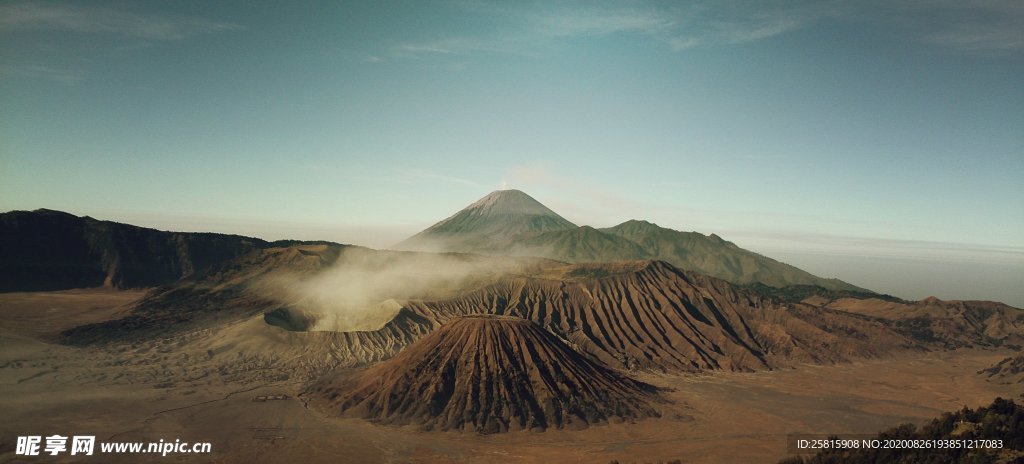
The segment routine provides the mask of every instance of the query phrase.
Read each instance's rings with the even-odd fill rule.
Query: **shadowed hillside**
[[[16,211],[0,214],[0,291],[34,291],[105,286],[120,288],[135,288],[159,286],[208,269],[215,264],[236,258],[258,249],[299,242],[269,243],[259,239],[226,234],[169,232],[106,221],[44,209],[30,212]]]

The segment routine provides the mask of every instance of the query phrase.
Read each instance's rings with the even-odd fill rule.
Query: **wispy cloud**
[[[1024,30],[990,30],[984,27],[974,27],[966,28],[962,27],[957,30],[927,36],[925,41],[947,46],[964,51],[1007,50],[1015,50],[1024,48]]]
[[[13,43],[18,43],[19,56],[12,57],[0,67],[0,78],[17,78],[49,81],[67,85],[76,85],[88,77],[88,63],[94,54],[120,55],[147,48],[155,44],[182,40],[201,35],[243,29],[240,25],[194,16],[137,13],[96,6],[85,3],[67,4],[29,1],[18,3],[0,4],[0,34]],[[37,33],[49,33],[46,40],[39,40]]]
[[[878,23],[883,23],[896,30],[901,30],[912,39],[922,43],[957,52],[986,54],[1013,52],[1024,50],[1024,2],[1015,0],[897,0],[885,3],[877,10],[881,13],[875,17],[859,18]]]
[[[20,65],[0,66],[0,76],[13,76],[36,79],[44,79],[67,85],[73,85],[77,84],[82,80],[84,76],[82,72],[76,70],[56,68],[38,65],[27,65]]]
[[[452,39],[419,44],[411,43],[402,44],[396,47],[396,51],[415,54],[418,53],[431,53],[450,54],[467,51],[473,49],[472,47],[465,47],[463,42]]]
[[[491,34],[473,37],[446,37],[416,42],[403,42],[392,50],[400,54],[460,54],[484,51],[501,53],[532,54],[538,49],[561,40],[585,37],[601,37],[617,34],[631,34],[644,38],[653,44],[675,51],[681,51],[696,47],[743,43],[770,38],[802,27],[819,15],[819,9],[800,10],[793,8],[783,10],[759,7],[718,9],[714,3],[706,5],[700,3],[684,8],[667,8],[635,4],[631,7],[612,8],[586,5],[573,8],[553,8],[540,12],[527,12],[498,7],[476,8],[477,12],[501,18],[506,27],[498,28]]]
[[[494,19],[500,26],[487,33],[474,36],[438,37],[428,40],[405,42],[393,48],[392,52],[405,55],[426,54],[464,54],[487,52],[534,55],[559,41],[617,34],[631,34],[655,46],[678,52],[699,48],[741,45],[770,39],[819,25],[826,21],[837,21],[868,29],[879,25],[910,40],[955,51],[970,52],[1014,51],[1024,49],[1024,2],[997,0],[905,0],[852,2],[840,0],[822,2],[801,0],[752,2],[737,0],[698,0],[684,4],[630,3],[628,7],[609,7],[592,3],[546,8],[542,11],[516,9],[488,4],[486,8],[474,3],[474,12],[482,15],[482,20]]]
[[[402,169],[397,171],[391,179],[398,182],[409,184],[429,182],[441,182],[458,185],[468,186],[476,188],[485,188],[485,185],[477,181],[439,173],[421,169]]]
[[[427,53],[453,54],[474,51],[497,50],[502,42],[498,40],[493,40],[487,41],[475,39],[470,39],[458,37],[442,39],[418,43],[403,43],[395,47],[395,51],[406,54]]]
[[[763,40],[811,27],[825,20],[849,17],[855,8],[849,1],[807,1],[803,0],[783,1],[746,2],[738,0],[722,0],[714,3],[703,3],[699,13],[694,15],[690,27],[699,30],[712,42],[722,44],[741,44]]]
[[[737,44],[751,42],[770,38],[794,30],[805,25],[808,21],[802,18],[790,17],[778,17],[774,18],[764,18],[755,21],[724,23],[720,25],[718,35],[722,42],[730,44]]]
[[[680,51],[690,49],[698,46],[702,43],[701,39],[694,37],[678,36],[680,37],[671,37],[667,39],[669,48],[674,51]]]
[[[429,54],[461,54],[483,52],[522,55],[534,55],[538,49],[558,41],[579,37],[598,37],[618,33],[642,34],[652,36],[665,33],[672,27],[672,20],[653,13],[628,10],[611,10],[591,9],[585,12],[564,12],[541,14],[531,14],[503,12],[499,13],[503,18],[514,18],[512,26],[488,35],[472,37],[447,37],[415,42],[403,42],[393,48],[393,52],[400,55]]]
[[[942,31],[925,34],[923,38],[925,42],[965,52],[987,52],[1011,51],[1024,49],[1024,21],[1013,22],[1007,21],[995,24],[975,23],[969,23],[953,25]]]
[[[66,31],[95,34],[111,34],[146,40],[159,41],[178,40],[197,35],[239,29],[239,25],[225,22],[221,22],[199,17],[168,15],[146,15],[81,4],[69,5],[50,3],[27,2],[0,6],[0,31]]]
[[[590,35],[599,36],[622,32],[629,32],[651,34],[659,33],[672,27],[674,23],[672,19],[656,13],[631,10],[604,10],[594,9],[589,11],[579,12],[567,12],[556,14],[538,16],[531,18],[532,26],[541,34],[554,37],[568,37]]]
[[[536,48],[542,41],[535,36],[518,34],[496,35],[489,37],[450,37],[434,40],[415,42],[404,42],[392,48],[391,52],[398,56],[433,55],[460,55],[474,53],[485,53],[515,55],[533,55]]]

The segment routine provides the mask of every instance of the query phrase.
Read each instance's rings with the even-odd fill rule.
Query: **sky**
[[[46,208],[163,229],[226,232],[267,238],[321,239],[379,247],[392,245],[500,187],[521,189],[577,224],[608,227],[629,219],[646,219],[668,228],[718,234],[739,245],[822,275],[906,298],[995,299],[1024,308],[1024,3],[1017,1],[930,1],[448,2],[74,2],[0,1],[0,211]]]

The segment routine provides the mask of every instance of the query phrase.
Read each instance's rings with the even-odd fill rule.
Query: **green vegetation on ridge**
[[[465,252],[495,255],[534,256],[574,263],[656,259],[665,261],[677,267],[743,285],[760,283],[772,287],[799,285],[817,286],[825,289],[872,293],[866,290],[836,279],[821,278],[795,267],[744,249],[714,234],[706,235],[696,232],[684,232],[661,227],[648,221],[630,220],[613,227],[598,229],[588,226],[576,226],[525,193],[517,190],[503,190],[493,192],[446,219],[396,245],[398,249]]]

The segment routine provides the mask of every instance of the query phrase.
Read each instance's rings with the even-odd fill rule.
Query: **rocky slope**
[[[340,382],[329,380],[312,387],[311,393],[324,400],[334,409],[346,415],[370,419],[378,423],[404,425],[412,424],[435,430],[459,430],[491,433],[522,429],[577,427],[614,420],[631,420],[660,415],[653,405],[658,401],[655,388],[617,373],[576,352],[557,337],[528,320],[498,316],[465,316],[453,319],[391,359]]]
[[[931,297],[920,301],[895,301],[872,298],[843,298],[819,303],[822,307],[859,314],[888,321],[892,327],[917,339],[949,348],[980,346],[998,347],[1002,346],[1024,348],[1024,311],[998,302],[982,301],[945,301]]]
[[[340,271],[349,265],[373,262],[372,269],[392,269],[420,254],[387,252],[322,245],[267,249],[214,267],[209,272],[154,291],[124,318],[65,331],[64,343],[91,344],[168,337],[185,331],[204,330],[226,322],[248,320],[261,315],[264,324],[237,333],[218,331],[209,348],[247,343],[240,338],[254,339],[253,332],[266,331],[266,346],[252,351],[270,356],[314,356],[311,345],[332,365],[359,366],[390,358],[410,344],[456,317],[478,314],[508,315],[530,320],[569,343],[575,350],[614,368],[673,372],[711,370],[753,371],[791,365],[800,362],[831,362],[884,355],[897,350],[923,348],[922,342],[896,330],[882,319],[809,304],[776,301],[714,278],[686,272],[660,261],[565,265],[557,262],[440,254],[450,261],[430,261],[436,267],[448,267],[467,261],[476,263],[467,277],[449,283],[449,288],[410,293],[405,275],[396,286],[384,286],[371,307],[390,311],[377,330],[315,330],[324,314],[306,302],[266,288],[268,277],[287,275],[285,288],[302,288],[303,282],[325,279],[321,286],[343,285],[351,274]],[[379,301],[395,300],[397,311],[379,305]],[[519,263],[510,267],[498,266],[503,262]],[[376,280],[377,273],[360,282]]]
[[[988,368],[977,373],[982,375],[992,381],[1000,383],[1013,384],[1024,384],[1024,354],[1018,354],[1006,358]]]

